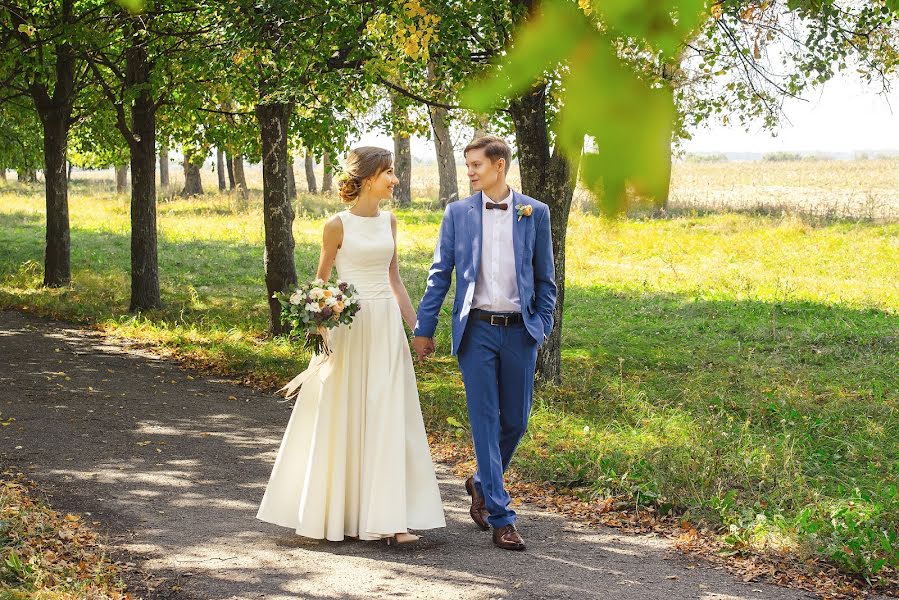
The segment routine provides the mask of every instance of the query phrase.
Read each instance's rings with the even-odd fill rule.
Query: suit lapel
[[[512,237],[517,280],[520,281],[524,243],[527,236],[526,221],[517,217],[516,205],[522,202],[517,192],[513,189],[511,205],[508,210],[513,211],[512,217],[513,221],[513,235]]]
[[[480,191],[479,193],[472,196],[468,211],[468,216],[469,234],[471,238],[473,275],[475,282],[480,269],[483,233],[482,196]]]

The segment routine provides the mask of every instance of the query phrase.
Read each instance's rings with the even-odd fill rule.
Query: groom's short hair
[[[508,144],[500,137],[493,135],[486,135],[475,139],[466,146],[463,153],[463,157],[467,155],[468,151],[476,149],[483,149],[487,158],[494,162],[500,158],[505,159],[505,172],[508,173],[511,163],[511,150]]]

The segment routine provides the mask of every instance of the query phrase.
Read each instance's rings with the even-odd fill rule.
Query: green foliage
[[[401,107],[409,109],[406,115],[398,117],[383,105],[374,125],[390,132],[404,130],[416,132],[420,135],[430,135],[428,107],[419,103],[421,98],[444,105],[458,106],[458,92],[467,77],[484,72],[489,57],[499,55],[508,41],[514,22],[520,20],[521,4],[507,0],[485,3],[441,3],[398,0],[383,5],[383,12],[370,20],[363,41],[367,56],[363,69],[375,84],[382,83]],[[509,136],[514,134],[508,113],[502,111],[478,113],[456,108],[451,114],[454,123],[471,127],[485,127],[492,133]]]
[[[219,6],[217,27],[212,34],[217,42],[224,40],[210,56],[212,67],[223,82],[227,82],[224,102],[210,108],[227,111],[242,110],[249,113],[259,104],[285,103],[294,107],[289,132],[298,146],[339,156],[344,151],[347,138],[356,133],[363,124],[359,117],[365,114],[373,101],[368,95],[372,77],[361,67],[370,57],[361,34],[380,9],[371,3],[357,6],[323,0],[304,2],[227,0]]]
[[[528,89],[536,79],[570,57],[576,48],[585,54],[590,54],[593,29],[588,19],[574,7],[564,2],[547,2],[542,11],[517,37],[515,45],[505,57],[505,61],[486,74],[474,85],[467,86],[462,95],[463,102],[480,111],[495,109],[508,97],[518,94]]]
[[[493,107],[503,98],[522,93],[548,72],[561,71],[560,109],[555,128],[557,142],[573,161],[579,159],[585,136],[595,140],[596,152],[586,152],[581,160],[581,177],[586,186],[602,197],[602,207],[608,212],[620,212],[624,206],[626,186],[629,182],[651,197],[663,197],[667,190],[667,175],[673,114],[673,101],[669,87],[650,85],[619,58],[616,48],[617,35],[637,37],[646,45],[668,56],[698,23],[703,4],[695,2],[602,3],[602,27],[565,0],[542,3],[540,14],[526,25],[515,40],[515,44],[491,72],[463,92],[463,101],[475,110],[484,111]]]
[[[606,0],[590,2],[603,26],[617,37],[641,40],[662,52],[665,57],[671,58],[676,54],[684,41],[692,36],[707,12],[708,1],[704,0],[672,0],[661,2],[650,0]]]
[[[34,570],[33,565],[29,563],[23,563],[17,552],[13,549],[7,555],[2,573],[2,577],[7,581],[14,584],[20,583],[26,583],[31,577]]]
[[[665,197],[669,141],[688,136],[688,130],[715,116],[726,124],[734,115],[743,126],[760,119],[771,129],[780,122],[782,101],[826,81],[855,62],[866,80],[887,79],[899,63],[899,34],[893,14],[879,1],[838,7],[830,2],[761,3],[730,0],[710,4],[696,0],[653,2],[618,0],[607,2],[580,2],[580,13],[570,1],[541,2],[541,11],[518,32],[508,52],[496,56],[491,72],[465,90],[463,102],[479,111],[498,107],[504,98],[524,92],[534,81],[549,83],[551,97],[558,101],[558,117],[550,115],[560,146],[576,159],[586,134],[598,150],[584,154],[580,171],[585,184],[600,195],[603,209],[614,213],[624,209],[625,187],[629,184],[644,196]]]
[[[826,82],[839,72],[854,72],[866,82],[887,85],[898,64],[899,31],[895,17],[880,0],[850,3],[810,0],[793,0],[786,3],[725,0],[712,4],[712,18],[699,36],[691,42],[692,50],[685,55],[684,62],[687,73],[678,95],[678,103],[688,124],[693,125],[714,118],[726,124],[733,120],[744,126],[759,120],[766,128],[775,128],[782,121],[782,104],[789,97],[801,97],[804,92]]]
[[[80,120],[73,125],[69,135],[69,149],[66,157],[75,165],[82,168],[102,168],[128,164],[130,159],[129,148],[116,125],[116,116],[114,110],[109,104],[107,99],[101,96],[97,90],[90,90],[91,101],[97,107],[89,119]]]
[[[10,101],[0,104],[0,168],[27,169],[38,169],[43,167],[43,150],[41,126],[33,107],[28,105],[27,99],[20,98],[15,101]]]
[[[815,510],[807,509],[800,513],[799,524],[803,531],[818,540],[818,547],[827,556],[850,572],[860,574],[871,582],[885,566],[896,567],[899,563],[899,530],[889,521],[899,510],[899,500],[895,484],[890,484],[878,495],[856,488],[846,494],[850,499],[834,506],[825,514],[815,514]]]
[[[116,2],[133,14],[137,14],[143,11],[146,3],[145,0],[116,0]]]
[[[90,95],[94,90],[89,84],[83,57],[88,43],[97,33],[97,24],[103,17],[102,3],[91,0],[76,1],[48,0],[41,2],[15,1],[0,5],[0,36],[4,41],[0,64],[0,111],[14,111],[18,119],[30,124],[36,120],[37,116],[26,116],[26,108],[50,121],[51,129],[59,122],[65,123],[65,129],[90,114],[88,121],[102,121],[102,111],[98,111],[97,97]],[[43,155],[41,136],[43,132],[39,123],[36,129],[39,142],[35,144]],[[27,135],[22,135],[15,141],[31,143]],[[0,143],[0,163],[4,151]]]
[[[94,85],[91,101],[99,105],[95,118],[89,118],[87,139],[81,152],[90,157],[96,155],[99,162],[118,162],[123,149],[129,150],[141,141],[135,130],[133,108],[139,104],[152,111],[154,120],[159,116],[161,108],[168,119],[158,119],[157,129],[161,131],[160,142],[168,143],[175,132],[189,131],[176,141],[196,144],[198,152],[205,141],[202,135],[190,136],[201,127],[196,112],[207,96],[210,61],[209,39],[204,37],[216,27],[216,3],[179,0],[165,4],[122,2],[124,10],[115,4],[103,3],[100,22],[81,43],[88,58]],[[134,65],[146,65],[146,73],[130,73],[128,65],[130,59]],[[113,127],[121,138],[117,144],[103,144],[102,140],[112,137]]]

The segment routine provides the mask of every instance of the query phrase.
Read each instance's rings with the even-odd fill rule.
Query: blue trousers
[[[524,325],[496,326],[474,318],[469,318],[457,355],[465,387],[467,405],[477,463],[477,471],[474,477],[475,486],[484,499],[489,514],[488,521],[492,527],[498,528],[514,522],[517,514],[510,507],[511,498],[505,489],[503,476],[508,467],[515,450],[526,430],[533,399],[534,376],[538,344],[527,331]]]

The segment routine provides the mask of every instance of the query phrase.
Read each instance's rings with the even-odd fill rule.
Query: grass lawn
[[[899,568],[899,292],[899,225],[834,222],[812,225],[798,218],[725,214],[611,222],[575,211],[570,218],[564,348],[564,385],[538,391],[529,432],[513,464],[522,475],[585,495],[615,495],[719,527],[735,548],[768,546],[832,559],[845,570],[874,578],[883,567]],[[14,186],[0,189],[0,307],[21,307],[70,320],[95,323],[107,331],[147,341],[261,381],[283,381],[304,368],[309,356],[288,343],[266,338],[267,310],[262,263],[263,233],[260,198],[254,195],[246,212],[234,213],[225,195],[167,201],[158,205],[160,277],[165,308],[140,315],[129,315],[129,201],[92,182],[76,181],[70,194],[73,284],[62,290],[41,289],[44,228],[42,189]],[[449,328],[445,317],[438,331],[438,357],[417,367],[425,418],[431,431],[462,435],[467,424],[461,378],[449,351]],[[441,216],[423,205],[397,212],[400,224],[401,268],[414,303],[420,299]],[[339,208],[336,201],[305,196],[295,225],[297,269],[301,281],[314,275],[323,216]]]

